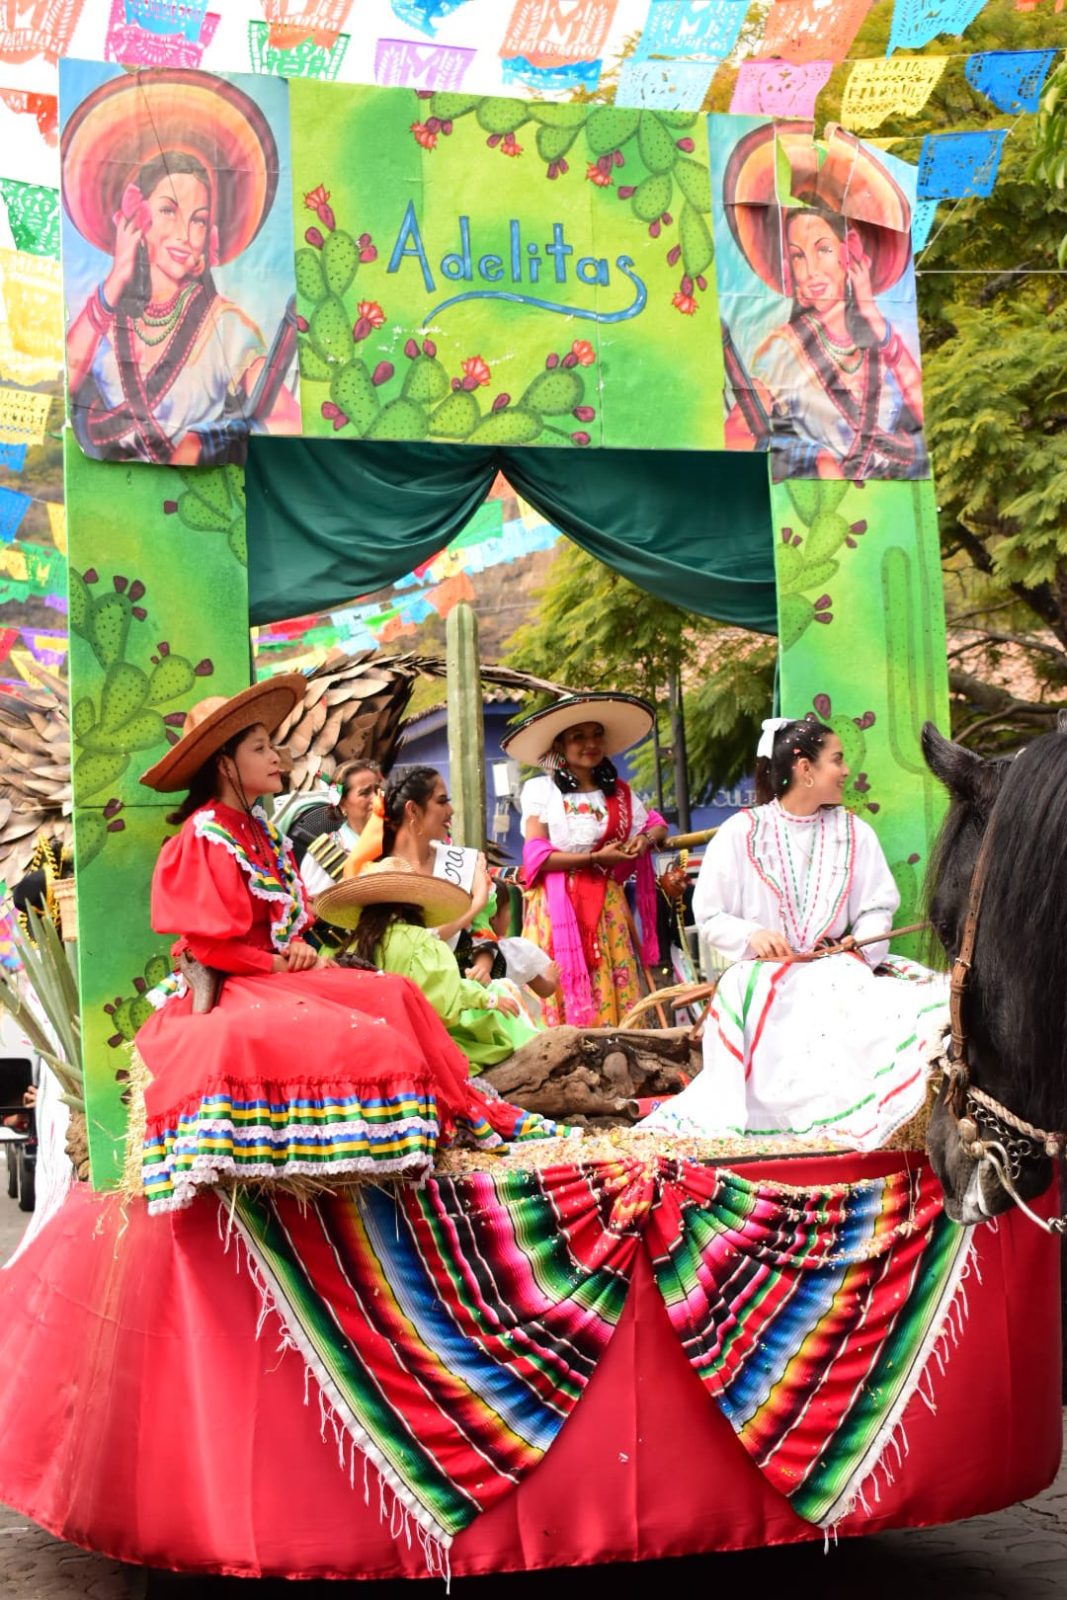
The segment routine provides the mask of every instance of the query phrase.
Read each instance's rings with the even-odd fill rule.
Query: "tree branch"
[[[1053,645],[1037,639],[1032,636],[981,629],[974,631],[980,636],[960,645],[949,654],[954,657],[971,649],[980,648],[987,643],[1015,644],[1025,649],[1046,654],[1067,665],[1067,649],[1060,645]]]

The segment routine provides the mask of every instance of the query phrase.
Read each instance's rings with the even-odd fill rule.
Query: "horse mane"
[[[1067,1121],[1067,788],[1067,736],[1058,731],[1035,740],[1008,767],[988,826],[989,854],[966,1010],[981,1007],[984,1029],[1005,1073],[999,1089],[1012,1109],[1047,1129],[1062,1129]]]

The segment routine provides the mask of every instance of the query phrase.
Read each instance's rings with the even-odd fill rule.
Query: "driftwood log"
[[[587,1127],[629,1125],[640,1119],[637,1100],[678,1092],[701,1067],[700,1045],[691,1040],[688,1026],[662,1030],[638,1029],[581,1029],[563,1026],[543,1031],[499,1065],[484,1072],[478,1081],[491,1084],[506,1100],[545,1116]]]

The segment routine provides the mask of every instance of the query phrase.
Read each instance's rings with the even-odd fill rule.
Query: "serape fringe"
[[[876,1179],[804,1189],[745,1179],[730,1169],[668,1159],[645,1163],[623,1160],[476,1174],[338,1193],[303,1206],[283,1192],[239,1193],[232,1209],[263,1293],[314,1378],[339,1438],[368,1457],[403,1510],[442,1557],[455,1534],[512,1490],[551,1445],[587,1384],[619,1321],[638,1248],[647,1249],[667,1313],[692,1367],[754,1463],[808,1522],[829,1527],[844,1515],[882,1461],[934,1348],[956,1330],[948,1315],[966,1266],[970,1235],[943,1216],[939,1187],[926,1163]]]

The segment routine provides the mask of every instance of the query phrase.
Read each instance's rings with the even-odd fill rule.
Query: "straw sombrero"
[[[208,697],[192,707],[186,715],[181,740],[140,777],[140,783],[159,792],[173,792],[187,789],[196,773],[213,754],[238,733],[259,723],[273,733],[305,694],[306,680],[301,674],[285,674],[266,680],[231,697]]]
[[[723,179],[723,207],[732,234],[745,259],[765,284],[779,294],[791,294],[783,269],[782,239],[790,208],[779,194],[779,161],[783,155],[791,172],[790,193],[793,201],[847,217],[863,243],[871,263],[872,292],[879,295],[899,280],[911,257],[911,209],[906,195],[873,150],[838,125],[828,124],[822,141],[813,139],[813,123],[768,123],[758,126],[739,141],[731,153]]]
[[[358,877],[343,880],[316,897],[315,914],[335,927],[355,928],[364,905],[391,903],[418,906],[423,910],[426,927],[435,927],[460,918],[471,908],[471,896],[450,882],[416,870],[403,858],[391,856],[366,865]]]
[[[535,765],[547,754],[556,738],[572,726],[588,721],[599,722],[603,728],[605,753],[609,757],[630,748],[651,731],[654,718],[653,706],[641,698],[627,694],[590,692],[582,695],[571,695],[525,718],[501,741],[503,750],[514,760]]]
[[[76,107],[62,134],[62,189],[64,206],[76,228],[91,244],[110,255],[115,243],[114,215],[120,211],[125,190],[143,164],[173,152],[196,157],[212,178],[211,219],[218,231],[218,260],[221,264],[240,255],[256,236],[273,204],[278,182],[278,150],[265,114],[246,93],[228,81],[199,70],[161,69],[149,73],[123,74],[100,86]]]

